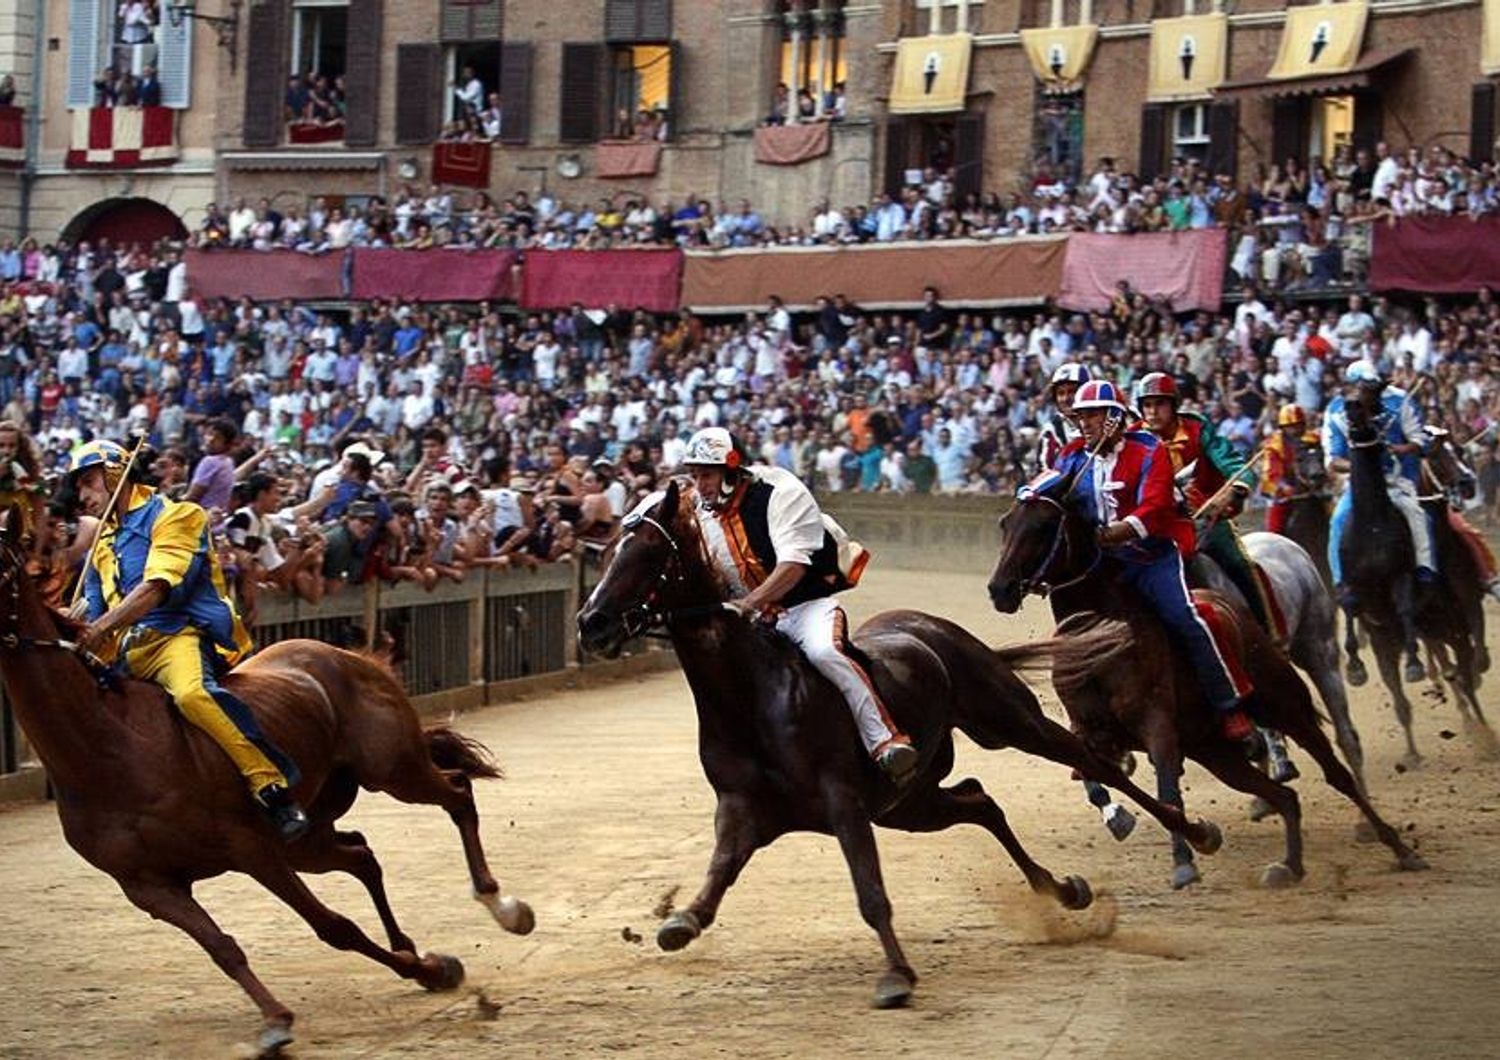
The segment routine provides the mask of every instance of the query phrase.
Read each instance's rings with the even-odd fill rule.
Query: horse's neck
[[[96,784],[112,755],[129,736],[129,730],[105,708],[102,694],[80,660],[62,648],[23,645],[0,652],[0,671],[10,703],[34,750],[59,786],[70,787],[76,781],[90,780]],[[21,637],[46,640],[59,636],[54,622],[39,602],[32,598],[21,601]]]
[[[1352,494],[1352,503],[1355,515],[1362,518],[1394,516],[1395,508],[1388,494],[1384,467],[1386,451],[1385,445],[1375,444],[1353,449],[1350,461],[1350,477],[1349,488]]]

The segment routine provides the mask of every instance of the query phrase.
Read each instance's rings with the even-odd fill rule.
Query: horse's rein
[[[11,651],[27,648],[53,648],[67,651],[77,656],[94,677],[102,686],[114,679],[114,670],[98,656],[82,648],[75,641],[59,638],[35,638],[23,637],[12,631],[0,635],[0,648]],[[0,589],[8,588],[10,609],[8,617],[14,627],[19,627],[19,586],[18,581],[22,568],[19,563],[12,563],[0,577]]]
[[[1044,494],[1032,494],[1020,503],[1043,502],[1051,506],[1059,513],[1060,517],[1051,547],[1033,575],[1020,580],[1020,587],[1024,593],[1032,593],[1044,597],[1056,591],[1070,587],[1084,580],[1097,568],[1103,557],[1103,551],[1097,549],[1092,563],[1076,576],[1054,585],[1048,582],[1044,576],[1055,560],[1061,547],[1067,545],[1071,553],[1071,539],[1068,534],[1069,511],[1061,502]]]
[[[735,610],[730,604],[722,602],[669,610],[657,609],[654,604],[662,589],[674,582],[685,581],[684,561],[681,549],[675,538],[664,525],[652,516],[643,513],[628,518],[628,525],[621,524],[625,532],[616,543],[617,550],[633,535],[635,527],[641,524],[649,525],[662,535],[672,550],[671,561],[662,568],[652,589],[640,604],[621,613],[621,621],[628,638],[651,636],[654,630],[665,627],[675,620],[686,620],[709,617],[722,612]]]

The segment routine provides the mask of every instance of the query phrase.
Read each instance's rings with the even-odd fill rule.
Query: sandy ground
[[[461,956],[470,979],[458,993],[430,995],[360,958],[326,949],[291,913],[244,879],[212,880],[198,892],[274,991],[299,1014],[294,1057],[731,1056],[1157,1057],[1174,1055],[1351,1057],[1496,1056],[1500,764],[1482,758],[1464,736],[1453,707],[1421,700],[1418,723],[1425,768],[1398,774],[1396,729],[1382,691],[1355,695],[1377,806],[1418,842],[1433,871],[1397,874],[1385,849],[1352,842],[1353,809],[1319,782],[1302,779],[1309,876],[1296,890],[1269,893],[1256,885],[1260,867],[1281,856],[1280,826],[1247,822],[1243,799],[1189,769],[1187,804],[1223,825],[1228,841],[1190,892],[1171,892],[1166,836],[1148,819],[1125,845],[1112,842],[1064,769],[1010,752],[985,753],[960,738],[958,772],[983,779],[1034,856],[1055,872],[1085,874],[1100,896],[1093,910],[1067,915],[1034,900],[996,842],[973,828],[932,835],[880,834],[897,928],[922,979],[910,1010],[875,1013],[867,1002],[882,965],[877,941],[860,920],[837,844],[823,837],[789,836],[756,856],[710,931],[683,953],[656,950],[653,908],[668,890],[696,891],[711,848],[711,793],[698,768],[693,708],[678,673],[486,710],[463,718],[461,727],[497,750],[511,776],[481,788],[481,807],[491,859],[506,886],[534,904],[539,928],[527,939],[503,935],[469,896],[457,838],[442,813],[366,795],[349,817],[382,857],[395,910],[421,946]],[[253,1007],[185,936],[145,918],[65,846],[52,808],[32,805],[0,814],[0,1057],[242,1056],[258,1027]],[[979,577],[876,571],[848,601],[858,617],[897,605],[944,612],[997,645],[1037,634],[1046,618],[1036,602],[1017,620],[990,613]],[[317,878],[319,894],[378,933],[372,909],[352,880]]]

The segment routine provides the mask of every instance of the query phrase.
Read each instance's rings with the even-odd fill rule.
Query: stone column
[[[791,42],[791,78],[788,85],[787,124],[798,124],[800,120],[798,97],[802,84],[801,74],[803,34],[803,9],[801,3],[794,2],[786,16]]]

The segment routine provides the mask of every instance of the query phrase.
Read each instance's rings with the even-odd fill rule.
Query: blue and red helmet
[[[1074,397],[1073,408],[1075,412],[1093,409],[1111,410],[1123,415],[1127,413],[1127,407],[1117,385],[1109,380],[1089,380],[1081,385]]]

